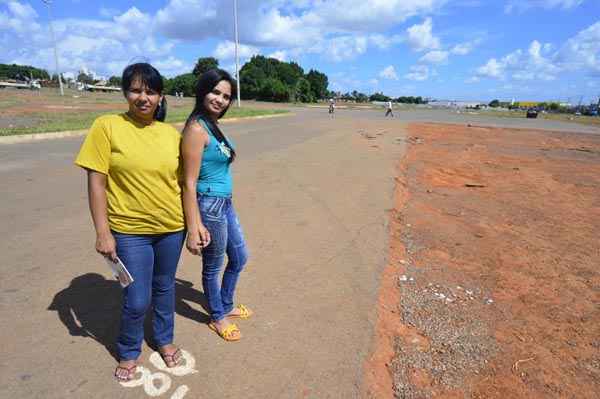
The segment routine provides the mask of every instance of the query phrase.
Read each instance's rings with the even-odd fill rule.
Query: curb
[[[82,130],[77,130],[56,132],[40,133],[27,134],[23,135],[4,136],[0,137],[0,145],[5,144],[14,144],[35,141],[64,138],[73,137],[78,137],[86,135],[89,129],[84,129]],[[286,116],[294,116],[296,113],[289,112],[287,113],[275,114],[254,116],[224,119],[219,123],[239,122],[240,121],[256,119],[265,119]],[[170,123],[177,128],[182,127],[185,123],[183,122]]]

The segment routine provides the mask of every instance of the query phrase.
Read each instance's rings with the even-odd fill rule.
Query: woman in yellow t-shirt
[[[96,233],[96,251],[115,262],[119,257],[135,281],[123,289],[123,302],[120,332],[117,345],[120,360],[114,375],[120,381],[130,381],[135,374],[144,334],[144,320],[147,309],[152,305],[154,340],[167,366],[175,368],[181,357],[181,351],[173,345],[175,273],[185,237],[184,222],[179,181],[181,135],[174,127],[163,122],[166,115],[166,102],[162,94],[163,82],[159,72],[148,63],[136,63],[125,68],[122,78],[122,89],[130,109],[124,114],[103,116],[96,119],[80,150],[75,163],[87,171],[89,205]]]

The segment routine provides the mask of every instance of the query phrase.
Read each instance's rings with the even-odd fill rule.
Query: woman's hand
[[[203,248],[207,247],[210,243],[210,233],[202,223],[196,231],[189,232],[186,241],[186,247],[191,254],[195,255],[200,255]]]
[[[96,251],[102,255],[110,259],[115,263],[117,259],[116,248],[116,241],[111,233],[106,233],[108,234],[103,234],[97,235],[96,244]]]

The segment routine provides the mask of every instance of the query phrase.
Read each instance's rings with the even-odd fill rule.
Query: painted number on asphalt
[[[139,377],[130,381],[120,383],[123,387],[130,388],[142,386],[146,394],[151,397],[156,397],[164,394],[171,388],[172,380],[170,376],[165,373],[178,377],[196,373],[195,364],[195,358],[187,351],[181,349],[182,357],[185,361],[183,365],[172,368],[168,368],[157,352],[153,352],[149,358],[150,362],[160,371],[153,373],[148,369],[142,366],[137,367],[136,373]],[[170,399],[183,399],[189,391],[188,385],[180,385],[171,395]]]

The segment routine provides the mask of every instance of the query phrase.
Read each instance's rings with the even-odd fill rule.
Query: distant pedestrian
[[[333,98],[332,97],[329,101],[329,113],[333,118],[333,115],[335,111],[335,102]]]
[[[114,373],[117,380],[123,382],[133,380],[144,337],[144,318],[149,307],[153,312],[153,339],[167,367],[176,367],[181,359],[181,350],[173,345],[175,298],[175,275],[185,237],[185,229],[179,181],[181,135],[174,127],[163,122],[166,116],[166,103],[163,93],[163,78],[155,68],[145,62],[126,66],[122,76],[122,90],[129,107],[126,113],[101,116],[95,120],[74,163],[87,171],[89,205],[96,234],[95,251],[114,262],[119,258],[135,280],[123,289],[120,330],[117,340],[119,363]]]
[[[190,115],[183,130],[182,157],[184,166],[183,203],[188,234],[186,247],[193,255],[202,255],[202,285],[208,304],[211,320],[208,326],[226,341],[235,341],[241,339],[241,333],[237,325],[231,322],[232,318],[246,319],[252,315],[252,311],[240,303],[234,307],[234,297],[238,278],[247,261],[247,249],[240,222],[234,208],[232,197],[232,174],[230,168],[236,156],[236,151],[231,141],[221,130],[218,121],[227,112],[235,93],[236,83],[229,73],[220,69],[212,69],[200,76],[197,84],[195,106]],[[227,256],[227,263],[223,272],[224,257]]]
[[[392,110],[392,102],[390,101],[388,101],[386,105],[386,112],[385,117],[388,117],[386,116],[391,115],[391,117],[394,117]]]

